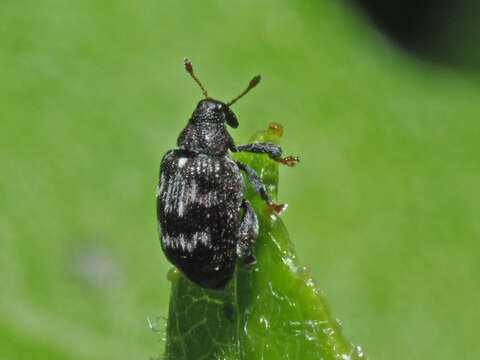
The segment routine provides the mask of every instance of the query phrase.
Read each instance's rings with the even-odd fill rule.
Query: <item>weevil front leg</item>
[[[268,154],[271,159],[278,162],[288,166],[294,166],[298,161],[299,163],[299,158],[294,156],[289,156],[281,159],[282,151],[280,146],[270,143],[255,142],[250,144],[235,146],[233,146],[231,150],[234,152],[248,152],[257,153]]]
[[[256,171],[244,164],[236,161],[237,166],[246,173],[248,179],[253,189],[260,195],[263,200],[265,200],[269,207],[275,211],[280,214],[286,209],[287,205],[285,204],[275,204],[269,197],[266,191],[265,185],[259,176]]]
[[[242,205],[244,213],[238,232],[238,240],[237,244],[236,249],[237,256],[241,259],[244,264],[251,264],[255,262],[255,258],[253,254],[253,246],[256,239],[258,235],[259,230],[259,226],[257,217],[253,209],[248,201],[244,199]]]

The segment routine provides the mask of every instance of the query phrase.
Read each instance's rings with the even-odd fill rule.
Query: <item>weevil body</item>
[[[273,160],[292,166],[299,159],[294,157],[281,158],[282,151],[279,146],[269,143],[254,143],[240,146],[236,146],[224,123],[234,128],[238,126],[238,121],[230,106],[259,83],[260,76],[254,77],[245,91],[229,103],[224,103],[210,98],[200,82],[194,74],[190,61],[185,58],[185,67],[202,89],[206,98],[200,101],[177,141],[178,149],[167,151],[161,162],[159,183],[157,193],[157,212],[162,248],[168,259],[192,281],[202,287],[214,289],[223,289],[232,277],[238,257],[246,264],[254,262],[253,245],[258,233],[258,221],[254,210],[244,197],[245,185],[240,171],[244,171],[252,186],[274,211],[281,212],[285,206],[275,204],[270,200],[261,179],[254,170],[241,163],[234,161],[227,151],[244,151],[268,154]]]

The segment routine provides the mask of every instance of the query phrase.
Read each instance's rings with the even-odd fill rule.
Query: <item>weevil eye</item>
[[[237,128],[238,126],[238,121],[235,115],[230,109],[231,108],[227,108],[226,115],[226,123],[233,128]]]

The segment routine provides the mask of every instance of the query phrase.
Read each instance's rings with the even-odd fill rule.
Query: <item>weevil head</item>
[[[200,101],[197,106],[192,115],[190,122],[196,125],[207,123],[226,123],[233,128],[238,128],[238,121],[235,115],[228,105],[220,101],[208,98]]]
[[[200,101],[197,106],[187,124],[180,134],[176,144],[182,149],[209,154],[225,153],[233,144],[233,140],[227,130],[225,123],[236,128],[238,124],[237,118],[230,109],[228,104],[209,98],[207,98]]]
[[[187,58],[184,58],[184,64],[185,68],[202,90],[205,99],[199,102],[189,122],[194,125],[209,124],[222,124],[226,123],[230,126],[234,128],[238,127],[238,121],[234,113],[231,111],[230,106],[232,105],[246,94],[260,82],[260,75],[253,77],[248,86],[241,94],[228,103],[224,103],[209,97],[207,91],[194,73],[191,61]]]

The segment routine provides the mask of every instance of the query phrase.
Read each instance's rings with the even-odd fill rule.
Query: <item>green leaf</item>
[[[176,270],[172,270],[169,275],[172,285],[166,340],[166,359],[265,359],[362,359],[366,358],[361,348],[353,345],[343,337],[338,321],[331,316],[319,289],[312,278],[308,269],[298,263],[293,245],[281,218],[271,210],[247,184],[246,197],[252,204],[259,218],[260,232],[255,245],[256,264],[249,266],[238,265],[234,278],[226,288],[220,291],[203,289],[192,283]],[[248,165],[257,171],[266,185],[271,198],[276,199],[278,184],[278,164],[266,155],[241,153],[234,155],[235,159]],[[250,141],[268,141],[279,144],[282,131],[278,124],[271,124],[267,130],[256,134]]]

